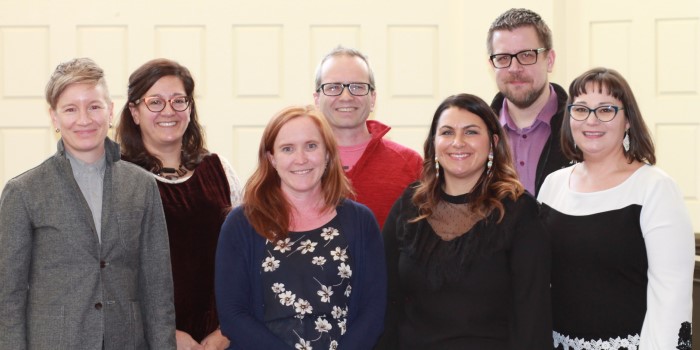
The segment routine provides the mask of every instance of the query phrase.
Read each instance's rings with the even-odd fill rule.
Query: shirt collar
[[[536,120],[533,124],[533,126],[541,122],[551,126],[550,123],[554,115],[557,111],[558,103],[558,99],[557,94],[552,84],[549,84],[550,95],[546,103],[537,115]],[[512,130],[519,130],[508,111],[507,99],[504,97],[502,107],[500,113],[499,119],[502,125]]]

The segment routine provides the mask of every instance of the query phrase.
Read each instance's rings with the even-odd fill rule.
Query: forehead
[[[67,86],[59,96],[57,99],[57,105],[73,103],[84,101],[88,101],[89,102],[98,100],[103,101],[108,101],[109,99],[107,92],[103,85],[98,83],[74,83]]]
[[[309,116],[303,116],[294,118],[285,123],[280,129],[274,143],[275,145],[293,143],[304,143],[311,140],[318,141],[321,139],[321,134],[319,129],[315,122]]]
[[[184,93],[184,89],[185,90],[183,81],[179,77],[172,75],[168,75],[160,78],[151,86],[147,92],[147,94],[153,93],[168,92],[172,92],[172,91]]]
[[[475,114],[464,109],[457,107],[453,106],[443,111],[439,117],[437,127],[439,128],[449,126],[454,128],[458,128],[463,127],[469,125],[476,125],[485,128],[486,126],[482,118]]]
[[[515,53],[520,51],[539,48],[543,45],[538,38],[537,33],[534,27],[528,25],[509,30],[506,29],[494,31],[493,35],[492,44],[494,53]]]
[[[369,73],[367,65],[360,57],[345,55],[337,55],[329,58],[324,62],[321,68],[321,78],[322,82],[369,82]]]

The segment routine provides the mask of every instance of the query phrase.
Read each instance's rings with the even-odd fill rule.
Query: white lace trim
[[[564,350],[616,350],[624,347],[629,350],[637,350],[640,343],[640,334],[630,335],[625,338],[611,338],[607,340],[597,339],[599,340],[588,340],[576,338],[572,340],[569,336],[561,334],[553,330],[553,340],[555,348],[562,344]]]

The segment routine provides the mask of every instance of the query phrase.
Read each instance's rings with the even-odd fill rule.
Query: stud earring
[[[55,131],[56,133],[60,133],[60,129],[58,128],[56,128]]]
[[[113,129],[113,124],[110,120],[109,125],[110,130],[112,127]]]
[[[439,163],[438,158],[439,157],[435,156],[435,166],[436,174],[436,178],[439,178],[439,171],[440,167]]]
[[[630,148],[629,130],[628,128],[625,132],[625,134],[622,142],[623,146],[625,152],[628,152]]]

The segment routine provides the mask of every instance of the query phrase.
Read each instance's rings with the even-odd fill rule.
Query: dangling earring
[[[487,169],[487,174],[490,174],[493,164],[494,155],[492,150],[491,149],[488,156],[488,160],[486,165]]]
[[[622,142],[623,146],[625,152],[628,152],[630,148],[629,132],[629,128],[625,131],[625,135]]]
[[[440,168],[438,158],[439,157],[435,156],[435,166],[436,174],[436,178],[439,178],[439,170]]]

